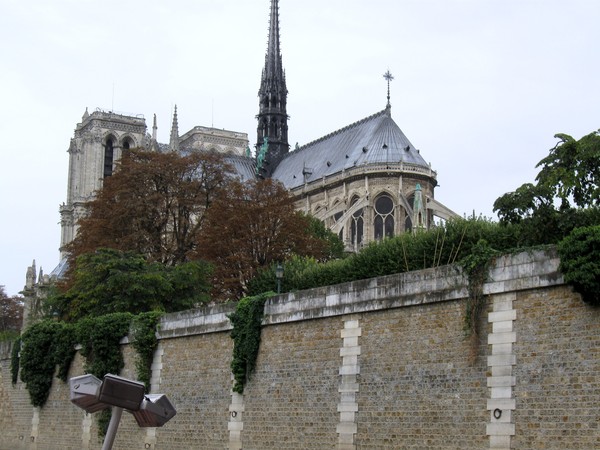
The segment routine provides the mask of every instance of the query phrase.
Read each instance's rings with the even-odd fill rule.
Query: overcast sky
[[[599,0],[280,0],[281,45],[287,77],[290,144],[302,145],[385,108],[387,84],[382,76],[388,68],[395,78],[391,86],[392,117],[438,174],[436,198],[459,214],[482,214],[491,218],[494,199],[535,178],[537,164],[555,144],[555,133],[566,133],[578,138],[600,128]],[[26,270],[34,258],[47,274],[58,264],[60,236],[58,207],[66,198],[69,141],[86,108],[144,115],[150,132],[153,114],[157,113],[159,141],[168,142],[173,106],[177,103],[180,135],[198,124],[248,133],[252,146],[256,139],[257,94],[267,41],[269,0],[0,0],[0,132],[3,158],[0,181],[1,228],[0,233],[0,283],[13,296],[24,287]]]

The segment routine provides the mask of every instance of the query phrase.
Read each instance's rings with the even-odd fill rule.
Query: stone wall
[[[179,412],[164,428],[139,429],[130,414],[124,414],[114,449],[311,449],[404,448],[455,449],[510,448],[545,449],[600,449],[600,432],[597,412],[600,400],[600,310],[589,307],[562,280],[554,251],[509,255],[498,259],[484,288],[488,298],[477,339],[466,338],[463,326],[467,284],[458,268],[449,266],[282,295],[268,301],[257,368],[242,396],[231,392],[230,364],[232,347],[227,305],[169,315],[160,324],[160,342],[153,365],[152,391],[166,393]],[[0,450],[100,449],[96,420],[71,404],[67,385],[57,380],[45,407],[39,410],[32,408],[23,384],[10,385],[10,351],[5,347],[2,351],[0,379]],[[126,367],[121,375],[134,379],[134,351],[124,342]],[[83,374],[83,363],[78,355],[69,376]]]

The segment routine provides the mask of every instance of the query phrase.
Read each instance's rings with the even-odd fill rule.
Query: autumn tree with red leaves
[[[10,297],[6,294],[4,286],[0,286],[0,335],[11,332],[16,333],[21,329],[23,318],[23,298],[15,296]]]
[[[226,196],[213,204],[208,213],[207,222],[196,248],[196,255],[215,264],[215,295],[221,299],[239,299],[246,293],[248,281],[256,274],[258,269],[279,261],[283,261],[295,254],[322,258],[329,250],[327,242],[312,233],[309,218],[295,210],[293,199],[282,184],[271,179],[261,180],[257,179],[243,183],[239,182],[233,183]]]
[[[231,168],[224,160],[222,155],[215,152],[195,152],[185,156],[170,152],[165,153],[131,150],[123,156],[115,173],[104,180],[104,185],[94,200],[89,203],[89,214],[79,221],[79,230],[75,239],[68,247],[72,267],[77,256],[94,251],[99,248],[109,248],[138,253],[150,261],[173,265],[187,261],[191,252],[195,252],[199,235],[204,225],[207,209],[220,195],[230,180]]]

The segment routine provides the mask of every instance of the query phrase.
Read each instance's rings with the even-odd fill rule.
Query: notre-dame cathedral
[[[298,209],[311,214],[322,221],[344,241],[347,251],[356,251],[369,242],[408,231],[430,228],[435,217],[448,218],[456,214],[434,199],[434,190],[437,184],[436,174],[392,118],[389,87],[392,76],[388,71],[384,76],[388,82],[387,103],[384,109],[332,133],[290,151],[288,140],[287,88],[280,47],[278,0],[271,0],[268,45],[258,94],[259,100],[257,131],[254,156],[250,152],[249,134],[198,126],[183,134],[179,133],[176,106],[174,111],[169,144],[157,142],[156,116],[149,134],[145,118],[98,110],[89,113],[87,109],[76,127],[68,149],[69,163],[67,200],[60,206],[61,226],[61,258],[64,262],[62,248],[75,237],[78,219],[85,213],[86,204],[102,186],[103,179],[111,174],[123,150],[140,146],[150,151],[172,151],[181,152],[213,150],[225,153],[240,178],[270,177],[283,183],[295,199]],[[37,281],[34,267],[28,270],[26,292],[44,280]],[[60,273],[62,263],[54,271],[55,275]]]

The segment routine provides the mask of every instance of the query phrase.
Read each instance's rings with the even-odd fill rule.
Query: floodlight
[[[108,450],[112,449],[122,413],[124,409],[133,414],[140,427],[160,427],[176,415],[176,410],[164,394],[158,394],[144,395],[145,387],[142,383],[106,373],[103,382],[93,375],[89,374],[70,378],[70,398],[72,403],[90,413],[112,406],[112,415],[101,450]]]
[[[133,415],[140,427],[160,427],[163,425],[176,415],[176,410],[164,394],[150,394],[145,396],[138,411],[130,411]]]
[[[123,408],[132,411],[138,411],[144,397],[145,387],[143,383],[138,382],[110,374],[106,374],[98,395],[99,401],[110,405]]]
[[[89,413],[93,413],[109,407],[109,405],[98,400],[98,393],[103,382],[91,374],[70,378],[70,399],[72,403]]]

